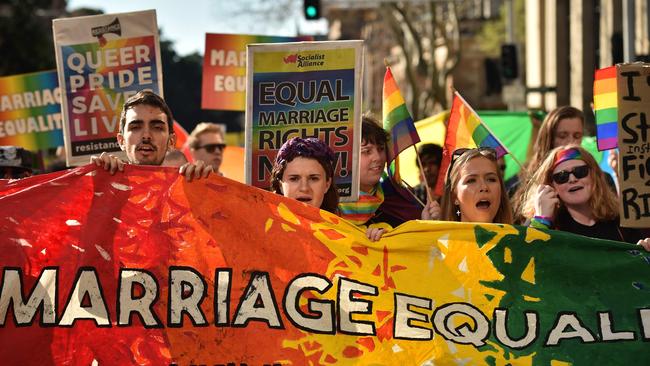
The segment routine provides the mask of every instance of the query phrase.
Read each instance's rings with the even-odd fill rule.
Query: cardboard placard
[[[86,164],[90,156],[106,151],[122,156],[116,137],[119,127],[120,114],[124,101],[141,90],[148,89],[162,96],[162,74],[158,30],[155,10],[59,19],[53,21],[55,46],[59,84],[62,89],[62,108],[66,159],[68,166]]]
[[[642,228],[650,226],[650,82],[650,64],[639,63],[617,65],[618,121],[618,145],[620,150],[618,163],[620,190],[620,210],[621,226]]]
[[[270,175],[277,152],[285,141],[293,137],[316,137],[326,142],[337,156],[335,179],[341,201],[357,201],[359,183],[358,160],[361,132],[361,105],[362,41],[334,41],[330,42],[308,42],[277,44],[256,44],[248,46],[248,68],[247,77],[248,85],[246,117],[246,183],[267,190],[270,185]]]

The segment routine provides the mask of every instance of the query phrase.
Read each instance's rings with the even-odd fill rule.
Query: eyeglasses
[[[195,149],[204,149],[209,153],[214,153],[217,149],[221,152],[225,149],[226,145],[227,144],[221,143],[218,143],[214,144],[208,144],[201,146],[199,146]]]
[[[581,165],[583,166],[578,166],[573,169],[569,171],[563,170],[552,175],[552,179],[555,183],[559,184],[563,184],[568,182],[571,174],[573,174],[576,179],[581,179],[586,177],[589,173],[590,169],[588,165]]]

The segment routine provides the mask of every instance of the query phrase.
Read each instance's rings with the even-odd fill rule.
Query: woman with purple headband
[[[522,215],[530,219],[530,226],[540,228],[551,228],[585,236],[639,244],[650,251],[650,239],[643,237],[640,230],[619,227],[618,199],[606,182],[604,174],[591,154],[577,145],[569,145],[553,149],[542,163],[529,182],[525,194],[525,202]]]
[[[334,181],[335,155],[329,146],[316,138],[300,138],[296,137],[284,142],[278,153],[271,174],[271,191],[292,198],[318,208],[337,214],[338,195]]]

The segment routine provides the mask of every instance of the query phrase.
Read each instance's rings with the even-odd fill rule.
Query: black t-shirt
[[[590,226],[584,225],[574,220],[572,216],[565,210],[560,210],[555,221],[555,229],[589,237],[603,239],[626,242],[635,244],[644,237],[639,229],[620,227],[619,218],[606,221],[597,221],[594,225]]]

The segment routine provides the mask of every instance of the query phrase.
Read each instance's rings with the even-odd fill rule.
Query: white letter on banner
[[[188,267],[176,267],[170,269],[169,282],[169,313],[168,318],[169,326],[181,327],[183,323],[182,319],[185,312],[189,315],[191,321],[194,326],[208,325],[200,306],[206,295],[206,286],[200,275],[192,269]]]
[[[352,315],[356,313],[361,314],[372,314],[372,302],[370,301],[353,298],[353,294],[357,293],[377,296],[379,288],[341,277],[339,279],[338,299],[339,307],[339,328],[342,333],[364,335],[375,335],[375,324],[372,322],[353,321]]]
[[[607,311],[608,312],[599,312],[599,321],[601,336],[602,341],[632,340],[634,340],[635,336],[634,332],[630,331],[620,331],[618,332],[613,329],[613,325],[612,316],[611,312]]]
[[[271,287],[268,273],[262,272],[253,272],[248,285],[241,299],[234,318],[233,326],[245,327],[250,319],[264,321],[272,328],[283,328],[280,318],[279,310]]]
[[[75,92],[80,88],[84,86],[85,82],[84,76],[82,75],[71,75],[69,79],[69,85],[71,92]]]
[[[650,309],[639,309],[639,318],[640,318],[643,331],[643,336],[645,340],[650,339]]]
[[[303,291],[312,289],[317,291],[321,294],[325,293],[332,285],[326,278],[313,275],[302,275],[292,280],[287,287],[284,299],[284,307],[288,318],[298,327],[304,330],[320,333],[334,333],[334,301],[320,301],[308,298],[307,303],[309,311],[320,314],[319,316],[310,316],[303,314],[300,310],[300,295]]]
[[[85,63],[85,59],[82,54],[77,53],[73,53],[68,56],[67,60],[67,64],[68,68],[72,70],[77,72],[79,74],[83,74],[86,61]]]
[[[569,313],[564,313],[558,317],[554,326],[549,334],[545,345],[550,346],[558,345],[561,340],[573,338],[581,338],[584,343],[590,343],[595,342],[595,338],[587,328],[583,326],[575,314]],[[565,331],[566,327],[570,327],[574,330]]]
[[[485,345],[484,340],[489,336],[490,326],[488,318],[479,310],[470,304],[464,303],[450,303],[436,309],[433,316],[433,324],[435,329],[439,333],[446,339],[459,344],[472,344],[478,347]],[[463,322],[461,326],[455,326],[456,323],[455,318],[459,315],[470,317],[475,323],[475,329],[471,329],[471,326],[467,322]]]
[[[0,287],[0,326],[4,325],[9,305],[13,302],[14,316],[17,325],[23,325],[30,324],[33,320],[37,310],[43,303],[43,311],[41,317],[42,324],[55,324],[56,320],[56,303],[57,269],[51,268],[44,268],[27,301],[23,301],[22,277],[20,271],[16,269],[5,268],[3,272],[3,281]]]
[[[526,319],[526,332],[525,336],[518,340],[513,340],[508,334],[507,327],[508,309],[494,309],[495,332],[496,338],[504,345],[516,349],[521,349],[529,345],[536,340],[537,336],[538,322],[538,317],[536,313],[532,312],[524,312]]]
[[[218,66],[223,66],[224,62],[224,58],[225,52],[224,50],[217,50],[213,49],[210,53],[210,66],[215,66],[220,65]]]
[[[416,297],[395,293],[395,300],[394,338],[400,339],[418,339],[429,340],[433,338],[433,331],[430,329],[411,325],[409,321],[414,320],[428,323],[429,319],[427,315],[422,313],[416,312],[409,309],[409,305],[424,309],[431,310],[432,304],[432,299]]]
[[[79,273],[73,289],[62,316],[59,322],[59,326],[72,326],[75,320],[80,319],[87,319],[94,320],[98,326],[110,326],[109,316],[96,273],[94,269],[82,269]],[[81,306],[86,295],[91,306]]]
[[[214,301],[215,321],[215,325],[228,325],[229,321],[229,308],[230,300],[232,269],[217,269],[215,272],[215,297]]]
[[[156,327],[161,325],[154,314],[153,305],[158,296],[158,285],[154,277],[145,271],[122,269],[120,272],[120,286],[118,304],[118,325],[130,325],[131,312],[136,312],[140,317],[144,325],[148,327]],[[144,292],[139,298],[132,298],[133,288],[136,283],[140,285]]]

